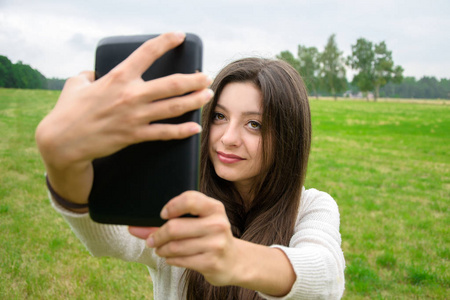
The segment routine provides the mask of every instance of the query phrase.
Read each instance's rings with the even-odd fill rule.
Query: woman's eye
[[[251,129],[257,130],[261,129],[261,124],[259,122],[255,121],[250,121],[249,120],[248,125]]]
[[[219,120],[224,120],[225,118],[225,116],[223,114],[219,113],[214,113],[213,118],[213,120],[217,120],[221,121]]]

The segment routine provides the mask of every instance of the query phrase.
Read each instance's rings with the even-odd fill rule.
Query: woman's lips
[[[224,152],[217,151],[217,153],[219,160],[223,163],[232,164],[230,163],[235,163],[240,161],[245,160],[245,159],[236,155],[223,153]]]

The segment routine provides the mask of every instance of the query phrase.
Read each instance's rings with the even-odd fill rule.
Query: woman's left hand
[[[243,255],[239,255],[240,241],[232,236],[231,226],[222,203],[201,193],[193,191],[188,191],[170,200],[162,210],[161,217],[168,220],[161,228],[129,227],[130,233],[140,238],[145,239],[148,246],[155,249],[157,255],[165,258],[167,263],[174,266],[188,268],[202,273],[207,281],[216,286],[231,285],[237,280],[236,276],[242,271],[236,269],[240,267],[239,259]],[[199,218],[178,218],[186,214],[191,214]]]

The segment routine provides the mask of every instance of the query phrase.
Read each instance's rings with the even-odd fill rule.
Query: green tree
[[[318,96],[317,89],[318,89],[320,65],[319,60],[319,51],[314,47],[307,47],[300,45],[298,47],[298,56],[299,70],[304,80],[308,90],[313,92],[317,99]]]
[[[0,55],[0,87],[11,88],[36,89],[56,89],[61,90],[65,82],[65,79],[54,78],[47,80],[46,77],[37,70],[28,65],[24,64],[20,61],[14,64],[5,56]]]
[[[293,67],[300,73],[299,64],[299,62],[298,61],[290,51],[286,50],[287,51],[283,51],[278,55],[276,56],[277,58],[285,61],[288,63]]]
[[[6,57],[0,55],[0,87],[10,88],[15,87],[15,84],[13,75],[12,71],[13,67],[13,65],[10,60]]]
[[[324,50],[319,56],[320,70],[320,79],[323,84],[324,89],[329,92],[337,99],[337,94],[345,90],[347,84],[345,77],[346,73],[344,65],[344,60],[342,54],[341,50],[340,52],[335,41],[335,33],[329,37],[329,38]]]
[[[375,55],[372,42],[370,42],[362,38],[358,39],[356,44],[351,46],[352,50],[352,55],[347,58],[347,63],[352,69],[360,71],[353,77],[352,83],[358,87],[361,92],[366,93],[374,89],[374,63]]]
[[[64,79],[54,78],[50,78],[48,79],[47,80],[47,89],[52,90],[62,90],[64,86],[66,80]]]
[[[40,72],[34,69],[28,65],[24,64],[19,60],[18,63],[14,64],[12,70],[16,88],[31,89],[40,89],[47,88],[46,79]]]
[[[356,44],[351,46],[352,50],[352,55],[347,58],[347,64],[354,70],[358,72],[354,77],[352,82],[363,92],[375,91],[374,92],[375,101],[379,96],[380,88],[387,84],[389,82],[400,83],[403,78],[403,68],[400,66],[395,66],[392,57],[392,52],[388,50],[384,41],[374,45],[373,43],[363,38],[358,39]]]
[[[289,51],[282,51],[278,56],[277,54],[277,58],[285,61],[295,68],[299,73],[302,77],[304,81],[308,91],[312,92],[317,97],[318,95],[317,90],[319,81],[318,78],[318,74],[320,66],[318,59],[319,59],[319,53],[316,47],[306,47],[298,44],[298,59]]]
[[[437,99],[450,99],[450,79],[443,78],[439,80],[434,77],[424,76],[419,80],[417,80],[413,77],[405,77],[400,84],[396,84],[392,82],[387,83],[384,87],[380,88],[380,95],[383,95],[387,97],[408,98]]]
[[[392,52],[388,50],[386,45],[384,41],[383,41],[376,45],[374,51],[375,55],[374,64],[375,74],[374,78],[375,96],[375,101],[379,96],[379,89],[390,81],[392,81],[395,83],[400,83],[403,78],[403,67],[399,66],[394,67],[394,63],[392,57]]]

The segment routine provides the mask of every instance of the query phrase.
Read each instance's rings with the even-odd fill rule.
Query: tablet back
[[[200,136],[196,135],[186,139],[180,140],[146,142],[132,145],[110,156],[94,160],[94,182],[89,198],[89,209],[92,220],[102,223],[142,226],[161,226],[164,222],[159,216],[161,209],[169,200],[185,191],[198,189],[198,180],[199,150]],[[149,80],[175,73],[193,73],[202,69],[202,42],[196,35],[187,34],[185,42],[177,48],[171,50],[155,62],[142,76],[144,80]],[[144,42],[157,35],[143,35],[139,36],[111,37],[100,41],[97,48],[95,70],[97,79],[103,76],[123,60]],[[200,122],[200,109],[176,118],[163,120],[157,123],[180,123],[190,121]]]

